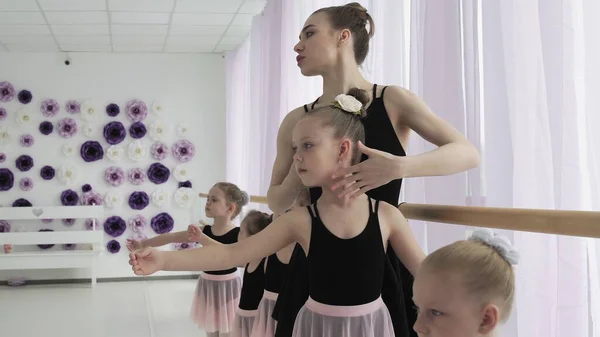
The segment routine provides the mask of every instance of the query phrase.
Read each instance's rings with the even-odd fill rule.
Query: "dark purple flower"
[[[53,219],[42,219],[42,222],[45,223],[51,223],[55,220]]]
[[[45,166],[41,168],[40,172],[40,176],[45,180],[51,180],[54,178],[55,174],[55,169],[50,166]]]
[[[133,122],[138,122],[142,121],[146,118],[148,113],[146,104],[142,101],[135,99],[128,102],[126,107],[127,117]]]
[[[1,107],[0,108],[0,121],[1,121],[5,120],[7,116],[7,112],[5,108]]]
[[[20,136],[20,145],[24,147],[31,147],[34,143],[34,139],[32,135],[28,134],[24,134]]]
[[[0,220],[0,233],[6,233],[10,232],[11,228],[11,226],[8,222],[4,220]]]
[[[92,162],[97,161],[103,158],[104,154],[103,148],[99,142],[95,141],[87,141],[83,143],[80,149],[80,154],[85,162]]]
[[[170,174],[170,170],[165,166],[160,163],[154,163],[150,165],[150,166],[147,173],[149,180],[155,184],[161,184],[166,182],[169,178]]]
[[[141,185],[145,180],[146,176],[144,172],[141,168],[131,168],[128,173],[129,182],[135,185]]]
[[[151,219],[151,226],[153,230],[154,230],[156,234],[162,234],[169,233],[173,229],[174,225],[174,220],[167,212],[163,212],[158,214]]]
[[[146,218],[143,216],[138,214],[130,218],[128,222],[130,227],[133,232],[140,233],[145,229],[147,222]]]
[[[0,163],[3,163],[6,159],[6,154],[2,153],[0,153]]]
[[[41,109],[42,114],[46,117],[52,117],[56,115],[59,111],[60,110],[60,106],[56,100],[52,99],[47,99],[42,102]]]
[[[186,140],[178,140],[172,147],[172,152],[175,158],[180,162],[188,162],[194,157],[195,153],[195,147],[190,141]]]
[[[189,181],[180,182],[178,183],[178,187],[181,188],[183,187],[188,188],[192,188],[192,183],[188,180]]]
[[[124,181],[124,179],[125,179],[123,170],[120,168],[115,166],[111,166],[105,170],[105,181],[111,185],[116,187],[121,185]]]
[[[17,167],[21,172],[25,172],[30,170],[34,165],[34,163],[33,158],[27,155],[22,155],[17,158],[15,162]]]
[[[94,228],[94,222],[95,220],[95,225],[97,229],[99,226],[99,221],[96,219],[87,218],[84,224],[84,228],[87,230],[93,230]]]
[[[112,121],[107,124],[104,128],[103,133],[104,137],[109,144],[114,145],[121,143],[125,139],[127,132],[125,128],[121,122],[116,121]]]
[[[142,210],[148,206],[149,202],[149,197],[146,192],[140,191],[135,191],[130,195],[128,203],[131,208],[137,210]]]
[[[182,243],[175,243],[174,245],[176,250],[184,250],[189,249],[196,248],[196,243],[190,242],[191,243],[184,242]]]
[[[82,192],[86,193],[87,192],[91,191],[92,189],[91,185],[89,184],[84,184],[82,187]]]
[[[22,191],[28,191],[32,189],[33,187],[33,182],[31,178],[27,177],[22,177],[19,184]]]
[[[93,206],[98,205],[103,205],[103,199],[101,195],[100,194],[90,190],[90,191],[86,192],[82,195],[81,202],[82,205],[89,205]]]
[[[48,249],[53,247],[55,245],[53,244],[39,244],[38,247],[42,249]],[[54,232],[54,230],[50,229],[40,229],[39,232]]]
[[[121,248],[121,246],[119,242],[115,240],[110,240],[107,244],[107,249],[110,253],[114,254],[119,252]]]
[[[66,111],[72,114],[79,113],[81,110],[81,106],[79,102],[75,100],[68,100],[66,104]]]
[[[104,224],[104,229],[107,234],[113,237],[118,237],[124,233],[126,229],[127,228],[126,223],[121,217],[117,216],[112,216],[107,219],[106,220]]]
[[[32,204],[28,200],[23,198],[19,198],[13,202],[12,207],[32,207]]]
[[[143,138],[146,134],[147,131],[145,125],[141,122],[134,122],[130,127],[129,132],[131,137],[135,139]]]
[[[112,103],[106,107],[106,112],[109,116],[114,117],[118,115],[119,115],[120,111],[119,105]]]
[[[52,133],[54,127],[52,123],[48,121],[44,121],[40,123],[39,127],[39,131],[44,135],[48,135]]]
[[[70,227],[74,225],[76,221],[76,219],[70,218],[64,218],[66,219],[62,219],[63,224],[68,227]]]
[[[72,137],[77,133],[78,129],[77,123],[74,119],[66,117],[58,121],[57,128],[58,126],[58,132],[60,136],[67,139]]]
[[[168,148],[167,145],[161,142],[155,142],[151,147],[151,153],[152,157],[156,160],[162,160],[166,158],[168,152]]]
[[[0,168],[0,191],[7,191],[11,189],[14,185],[14,176],[10,169],[6,168]]]
[[[15,90],[11,83],[10,83],[6,81],[2,81],[4,82],[0,82],[0,102],[8,102],[13,100],[15,94]]]
[[[31,102],[33,97],[30,91],[26,90],[21,90],[18,94],[18,98],[19,102],[23,104],[27,104]]]
[[[75,244],[63,244],[63,249],[66,250],[75,250],[75,249],[77,245]]]
[[[73,206],[77,205],[79,201],[79,197],[76,191],[69,189],[62,192],[60,197],[62,205],[67,206]]]

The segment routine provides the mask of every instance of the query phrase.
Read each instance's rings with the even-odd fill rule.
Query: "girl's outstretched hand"
[[[129,253],[130,258],[129,263],[132,267],[132,269],[136,275],[150,275],[154,273],[163,269],[165,264],[164,256],[161,252],[151,247],[147,247],[137,251]]]
[[[129,251],[135,251],[143,248],[143,244],[140,241],[132,239],[127,239],[126,247],[127,247]]]
[[[192,224],[188,226],[188,231],[187,229],[188,235],[188,240],[194,242],[199,242],[201,239],[203,234],[201,229],[199,227]]]

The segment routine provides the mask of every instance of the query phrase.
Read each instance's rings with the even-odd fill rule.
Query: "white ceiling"
[[[158,52],[217,53],[233,49],[243,41],[249,32],[253,16],[260,13],[264,7],[267,0],[0,0],[0,52]]]

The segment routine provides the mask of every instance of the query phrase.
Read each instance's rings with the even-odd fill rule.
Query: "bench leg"
[[[95,257],[92,263],[91,274],[91,284],[92,288],[96,286],[97,280],[97,260]]]

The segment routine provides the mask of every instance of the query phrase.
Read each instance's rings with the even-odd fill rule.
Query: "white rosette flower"
[[[176,129],[177,136],[181,138],[187,138],[188,134],[189,134],[189,129],[187,126],[180,124],[179,124]]]
[[[341,95],[336,96],[335,100],[341,109],[348,112],[356,114],[359,113],[362,107],[363,106],[361,102],[357,100],[354,96],[343,94],[339,94]]]
[[[120,161],[123,158],[124,154],[124,150],[121,146],[117,145],[111,145],[106,151],[106,156],[107,156],[109,160],[116,162]]]
[[[71,144],[69,143],[67,143],[62,146],[62,152],[65,157],[71,157],[75,154],[75,150]]]
[[[173,175],[177,181],[182,182],[189,180],[190,180],[191,173],[186,164],[179,164],[174,168],[173,173]]]
[[[95,132],[96,130],[92,124],[90,123],[84,123],[81,128],[82,133],[87,137],[89,138],[93,138],[95,136]]]
[[[66,166],[61,166],[59,170],[58,171],[58,180],[65,185],[69,185],[74,183],[77,179],[77,172],[75,167],[74,166],[64,165]]]
[[[153,192],[152,196],[152,200],[153,204],[159,207],[163,207],[163,206],[167,205],[169,198],[168,192],[162,188],[158,188]]]
[[[160,103],[162,102],[154,101],[152,104],[152,111],[155,115],[160,116],[162,116],[164,113],[164,106]]]
[[[27,108],[23,107],[17,110],[16,122],[21,126],[26,126],[31,125],[32,122],[34,118],[33,117]]]
[[[148,148],[145,146],[142,140],[135,140],[129,144],[128,150],[128,154],[129,158],[133,161],[138,162],[144,159],[148,158],[149,152]]]
[[[124,200],[123,196],[119,192],[113,191],[111,191],[105,194],[104,200],[105,206],[109,208],[114,208],[119,207],[123,204]]]
[[[182,187],[177,189],[174,195],[174,199],[176,204],[181,207],[184,208],[191,208],[195,202],[195,195],[196,195],[193,189],[185,187]]]
[[[156,120],[149,126],[148,133],[151,139],[155,141],[160,141],[164,140],[165,137],[167,132],[166,131],[166,127],[162,121],[158,120]]]
[[[0,145],[5,146],[3,145],[8,145],[11,141],[12,140],[12,136],[8,128],[1,125],[0,126]]]
[[[81,118],[87,121],[91,121],[95,120],[98,116],[100,111],[95,107],[94,103],[90,100],[85,100],[81,105]]]

